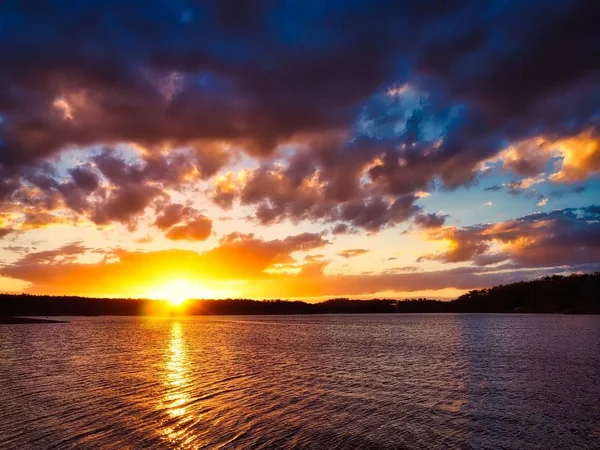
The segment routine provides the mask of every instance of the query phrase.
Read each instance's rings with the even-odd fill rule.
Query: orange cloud
[[[539,181],[539,177],[534,176],[544,172],[546,163],[554,156],[562,158],[557,164],[556,171],[550,175],[549,180],[558,183],[571,183],[584,180],[596,173],[600,172],[600,137],[594,129],[588,129],[576,135],[559,139],[553,139],[542,136],[522,140],[508,147],[489,161],[501,161],[504,168],[516,173],[528,176],[523,187],[527,187]]]
[[[369,250],[365,249],[347,249],[349,250],[344,250],[338,253],[339,256],[341,256],[345,258],[349,258],[365,254],[369,252]]]
[[[550,179],[555,182],[562,183],[569,183],[584,180],[592,174],[600,171],[600,138],[591,131],[582,132],[580,135],[554,142],[551,147],[560,153],[563,158],[560,170],[551,175]]]
[[[174,226],[166,233],[166,237],[171,240],[182,240],[199,241],[206,240],[210,235],[212,228],[212,221],[205,216],[201,216],[186,224]]]
[[[596,205],[582,208],[569,208],[548,213],[539,213],[494,224],[482,225],[461,228],[450,227],[425,232],[427,239],[447,244],[445,250],[439,253],[421,256],[420,260],[433,260],[449,263],[471,261],[480,266],[502,262],[509,262],[524,267],[549,267],[563,265],[594,264],[600,257],[600,242],[598,238],[600,227],[599,217],[600,211]]]
[[[149,286],[181,279],[187,280],[216,281],[254,280],[274,276],[266,271],[271,268],[295,262],[291,254],[298,251],[306,251],[322,247],[330,243],[319,234],[305,233],[278,240],[264,241],[251,235],[235,233],[224,237],[218,246],[204,253],[182,250],[172,250],[149,252],[133,252],[122,250],[107,251],[103,260],[97,263],[83,263],[78,260],[90,250],[79,244],[73,244],[51,251],[30,253],[13,264],[0,268],[0,275],[32,283],[30,291],[35,293],[140,296]]]
[[[399,293],[420,292],[424,286],[431,290],[453,289],[463,290],[484,287],[502,282],[506,275],[471,269],[460,269],[432,272],[390,273],[367,275],[327,275],[322,272],[329,261],[312,261],[295,266],[284,262],[289,260],[291,252],[325,245],[323,240],[311,235],[298,235],[283,240],[262,241],[249,236],[234,236],[221,242],[219,247],[204,253],[180,250],[141,252],[115,251],[110,257],[94,263],[83,262],[79,259],[88,249],[79,244],[74,244],[52,251],[31,253],[15,263],[0,269],[0,276],[30,285],[24,291],[39,294],[144,297],[152,292],[170,294],[166,287],[187,283],[194,288],[188,292],[223,293],[235,296],[257,298],[315,298],[345,296],[393,295]]]

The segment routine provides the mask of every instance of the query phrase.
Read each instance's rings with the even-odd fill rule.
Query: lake
[[[403,448],[448,449],[600,448],[600,316],[520,315],[389,315],[185,317],[179,318],[133,318],[111,317],[69,318],[69,324],[0,325],[0,449],[163,449],[228,448],[399,449]]]

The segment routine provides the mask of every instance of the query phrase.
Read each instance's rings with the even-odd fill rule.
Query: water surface
[[[69,324],[4,325],[0,327],[0,449],[13,449],[312,448],[334,449],[463,448],[600,448],[600,316],[518,315],[359,315],[345,316],[142,318],[71,318]]]

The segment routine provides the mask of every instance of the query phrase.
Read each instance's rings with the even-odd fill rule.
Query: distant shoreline
[[[529,313],[560,314],[600,314],[600,272],[586,274],[574,274],[567,276],[550,276],[531,281],[520,282],[483,289],[470,291],[451,301],[444,301],[421,298],[400,300],[386,299],[357,300],[346,298],[335,298],[318,303],[308,303],[303,301],[234,299],[214,300],[190,299],[181,306],[175,306],[164,300],[100,298],[69,296],[52,296],[21,294],[0,294],[0,316],[26,317],[79,316],[145,316],[168,315],[210,316],[215,315],[287,315],[310,314],[379,314],[410,313]]]
[[[68,323],[67,321],[48,319],[42,319],[30,317],[8,316],[0,316],[0,325],[21,324],[53,324]]]
[[[307,313],[231,313],[187,314],[158,315],[128,314],[100,314],[96,315],[76,314],[38,315],[29,315],[28,317],[14,316],[0,316],[0,325],[21,324],[66,324],[71,323],[67,320],[45,319],[40,319],[36,317],[57,317],[72,318],[95,317],[151,318],[166,319],[188,318],[199,317],[234,317],[238,316],[245,317],[292,316],[346,316],[359,315],[382,316],[395,315],[399,316],[404,315],[526,315],[530,316],[541,315],[587,316],[595,316],[600,315],[600,312],[522,312],[516,311],[494,312],[448,312],[427,311],[423,312],[413,312],[383,313],[379,312],[347,313],[342,312],[336,313],[325,313],[321,312]]]

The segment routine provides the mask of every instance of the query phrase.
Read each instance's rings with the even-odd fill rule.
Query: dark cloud
[[[197,214],[197,211],[193,208],[180,204],[169,204],[163,208],[157,216],[155,222],[155,226],[164,231],[186,219],[190,218]]]
[[[377,147],[368,147],[361,141],[339,147],[340,136],[331,136],[323,140],[310,140],[299,144],[304,146],[283,163],[277,165],[266,162],[243,178],[228,185],[228,192],[239,197],[241,205],[256,205],[256,217],[260,223],[265,224],[289,219],[294,222],[305,220],[331,222],[343,222],[349,227],[375,232],[383,228],[405,221],[417,213],[421,209],[413,203],[419,198],[409,190],[390,190],[383,182],[361,183],[361,178],[376,155]],[[213,199],[219,195],[218,190],[213,192]]]
[[[237,182],[231,173],[226,176],[221,177],[214,182],[209,193],[209,197],[215,204],[223,209],[228,210],[232,208],[234,201],[239,194],[239,187]]]
[[[14,231],[14,230],[7,228],[0,228],[0,239],[6,236]]]
[[[542,6],[536,2],[514,5],[493,3],[488,4],[490,15],[482,21],[473,21],[460,33],[445,36],[449,39],[441,45],[435,37],[426,50],[420,52],[418,66],[445,86],[451,94],[478,105],[487,119],[512,131],[520,132],[536,124],[549,125],[554,133],[574,126],[565,122],[570,118],[585,119],[598,107],[593,104],[598,100],[592,88],[598,81],[597,75],[598,63],[587,60],[600,37],[594,22],[600,10],[598,5],[585,2],[556,2]],[[469,45],[455,45],[467,36]],[[469,61],[478,63],[477,69],[469,65]],[[587,94],[592,96],[587,98],[579,97]],[[568,107],[561,111],[561,104]]]
[[[599,8],[592,2],[531,2],[524,6],[499,2],[458,2],[449,7],[418,8],[408,2],[357,2],[351,6],[339,1],[317,8],[299,3],[246,2],[232,7],[221,1],[185,6],[152,1],[133,6],[111,1],[93,5],[80,2],[74,8],[62,8],[35,1],[2,5],[0,16],[13,18],[3,24],[2,54],[13,63],[2,74],[1,106],[4,113],[4,161],[20,161],[70,145],[124,142],[154,143],[161,142],[186,143],[200,139],[251,139],[257,152],[269,152],[273,142],[295,133],[343,127],[352,123],[357,106],[374,92],[390,83],[405,81],[409,71],[420,84],[481,112],[489,128],[520,134],[533,125],[548,125],[558,133],[566,116],[579,119],[596,110],[597,64],[591,54],[598,39],[595,23]],[[466,125],[473,137],[464,139],[492,144],[484,123],[473,122]],[[456,140],[442,149],[442,158],[451,165]],[[93,51],[99,44],[114,51],[98,53]]]
[[[524,195],[528,198],[534,197],[536,193],[534,186],[545,181],[547,181],[543,174],[537,174],[537,176],[528,177],[499,185],[495,185],[484,188],[484,191],[490,191],[495,192],[504,190],[511,195]]]
[[[103,203],[97,203],[94,207],[93,215],[91,218],[96,224],[106,224],[114,221],[126,224],[131,228],[135,228],[136,220],[146,209],[161,192],[158,188],[147,185],[132,185],[123,186],[114,191],[109,194]]]
[[[600,206],[590,206],[581,208],[570,208],[535,214],[494,224],[461,228],[449,227],[431,231],[429,237],[435,240],[445,240],[450,242],[448,250],[438,254],[421,257],[420,260],[436,260],[448,263],[471,261],[482,266],[508,261],[512,262],[515,266],[530,267],[575,266],[585,264],[596,263],[600,257]],[[500,251],[490,251],[494,242],[500,245]]]
[[[372,22],[387,15],[382,11],[357,8],[331,9],[320,13],[300,5],[282,4],[271,9],[266,3],[248,8],[226,7],[219,1],[185,7],[155,1],[136,6],[125,6],[113,0],[94,5],[80,4],[74,8],[59,8],[36,2],[3,6],[0,15],[14,19],[3,24],[3,45],[0,50],[11,63],[10,70],[3,71],[0,104],[5,114],[5,142],[1,160],[14,163],[57,150],[64,146],[122,142],[186,144],[196,139],[250,139],[252,152],[265,153],[271,151],[274,142],[295,132],[318,130],[348,124],[356,105],[387,79],[393,80],[393,60],[389,54],[393,44],[382,40],[387,32]],[[324,38],[320,42],[304,42],[293,29],[307,28]],[[235,24],[257,22],[249,17],[261,17],[261,26],[241,26]],[[99,53],[92,51],[99,44],[114,51]],[[224,17],[243,17],[243,20],[223,20]],[[350,31],[360,22],[363,30]],[[334,16],[338,25],[330,29]],[[372,18],[364,22],[366,11]],[[36,32],[22,33],[25,28]]]
[[[70,169],[69,172],[75,183],[79,188],[85,191],[92,191],[96,190],[99,186],[99,177],[93,171],[88,168],[76,167],[77,168]]]
[[[194,208],[180,204],[169,204],[161,208],[154,225],[164,232],[166,237],[171,240],[179,240],[200,241],[205,240],[210,236],[212,229],[212,221]]]
[[[330,243],[329,241],[323,238],[323,234],[313,233],[302,233],[297,235],[288,237],[282,241],[283,246],[291,252],[298,251],[306,251],[311,250],[316,248],[320,248]]]
[[[430,214],[419,214],[415,216],[414,221],[416,225],[420,227],[425,229],[432,228],[438,228],[443,226],[446,220],[450,216],[443,214],[428,213]]]
[[[165,236],[171,240],[182,240],[199,241],[206,240],[210,235],[212,228],[212,221],[208,218],[204,216],[200,216],[185,224],[173,226],[166,232]]]
[[[457,229],[456,227],[442,228],[430,234],[436,240],[440,239],[449,240],[452,244],[448,250],[440,254],[423,256],[419,258],[418,261],[429,260],[437,260],[446,263],[453,263],[467,261],[479,255],[486,253],[489,248],[489,240],[480,236],[478,228]]]
[[[282,220],[338,222],[373,232],[414,217],[419,211],[413,194],[437,185],[451,189],[477,181],[480,163],[496,156],[508,145],[530,144],[537,135],[553,142],[586,132],[589,139],[597,139],[600,102],[599,3],[591,1],[520,2],[488,1],[430,2],[421,6],[409,1],[329,2],[316,6],[306,2],[167,2],[156,0],[126,4],[112,0],[97,2],[74,1],[70,6],[27,0],[0,4],[0,53],[9,64],[0,72],[0,200],[56,207],[56,201],[100,224],[115,220],[135,227],[135,218],[160,197],[159,191],[180,186],[190,179],[210,179],[242,152],[261,159],[258,169],[232,184],[216,184],[209,196],[222,208],[231,208],[236,200],[255,208],[255,216],[262,225]],[[38,177],[20,170],[64,149],[125,144],[138,148],[142,161],[134,164],[106,150],[92,160],[95,169],[85,166],[72,169],[68,183],[35,167]],[[536,145],[505,165],[511,171],[531,177],[543,170],[548,159]],[[597,151],[578,168],[552,181],[581,180],[599,171]],[[297,145],[280,168],[264,157],[280,157],[281,144]],[[35,195],[22,188],[23,182],[38,187]]]
[[[342,234],[346,234],[349,230],[349,228],[347,224],[343,223],[337,223],[332,230],[332,233],[335,235]]]
[[[71,215],[75,221],[86,219],[98,225],[105,225],[115,221],[124,224],[131,229],[135,228],[138,221],[150,207],[158,210],[168,199],[167,189],[183,191],[192,180],[188,178],[197,168],[187,160],[184,153],[174,152],[165,154],[143,155],[136,161],[126,160],[123,155],[112,149],[105,149],[91,158],[89,164],[74,167],[67,170],[68,177],[61,176],[52,164],[41,163],[11,172],[7,172],[1,205],[27,217],[24,223],[30,228],[41,227],[58,221],[57,216],[65,217]]]
[[[41,211],[28,211],[22,215],[19,230],[28,230],[48,227],[54,225],[63,225],[67,224],[72,226],[78,223],[76,218],[62,215],[49,213]]]
[[[186,178],[192,175],[197,168],[190,153],[186,151],[180,151],[163,154],[145,154],[140,162],[128,162],[117,152],[110,148],[106,148],[98,155],[91,159],[103,176],[112,183],[118,185],[124,185],[130,183],[159,183],[165,187],[175,187],[185,182]]]
[[[29,253],[24,256],[19,260],[18,264],[23,268],[37,267],[41,270],[55,264],[68,264],[74,262],[77,258],[85,253],[88,249],[81,243],[75,242],[56,249]]]
[[[493,186],[486,187],[485,186],[484,191],[499,191],[503,189],[503,187],[499,185],[491,185]]]
[[[399,197],[390,202],[383,198],[377,197],[364,201],[354,201],[343,204],[340,208],[339,218],[350,222],[353,226],[362,228],[368,231],[378,231],[383,227],[395,224],[407,220],[421,209],[414,204],[415,197],[411,195],[406,196]]]
[[[582,185],[566,190],[554,190],[549,193],[549,197],[560,198],[564,196],[564,195],[573,194],[577,194],[585,192],[586,188],[586,187]]]

